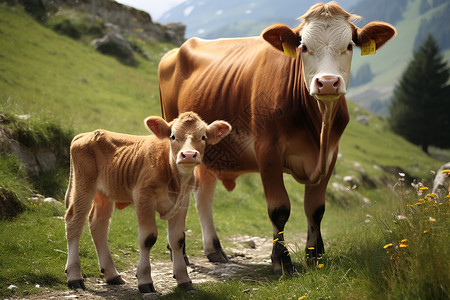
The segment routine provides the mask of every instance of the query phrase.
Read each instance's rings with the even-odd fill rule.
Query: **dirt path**
[[[272,246],[272,240],[264,238],[245,236],[235,236],[230,239],[234,246],[224,249],[229,256],[231,262],[226,264],[218,264],[210,263],[206,257],[189,257],[191,265],[187,267],[189,275],[193,283],[198,283],[216,281],[222,281],[235,278],[241,279],[254,277],[255,271],[261,268],[266,268],[271,265],[270,257]],[[126,281],[126,285],[114,286],[107,285],[101,278],[87,278],[85,282],[87,290],[83,291],[78,290],[56,291],[47,290],[40,294],[25,297],[22,299],[153,299],[158,297],[151,297],[145,296],[139,292],[137,288],[136,269],[133,268],[121,273],[122,278]],[[170,294],[176,286],[176,282],[172,276],[172,264],[167,261],[151,261],[152,275],[155,288],[160,295]]]

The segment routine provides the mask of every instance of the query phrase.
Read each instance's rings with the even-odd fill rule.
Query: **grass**
[[[129,133],[146,134],[142,121],[149,115],[156,115],[160,114],[158,95],[157,71],[160,55],[173,46],[154,42],[146,43],[140,46],[149,54],[147,59],[137,56],[140,65],[136,68],[125,66],[112,57],[100,55],[89,44],[85,44],[60,35],[45,27],[26,15],[19,7],[11,7],[1,4],[0,9],[0,41],[2,45],[0,49],[0,104],[9,103],[20,114],[57,115],[64,124],[72,125],[76,132],[90,131],[94,128],[107,128],[111,130]]]
[[[342,139],[339,158],[327,195],[327,207],[322,226],[326,249],[321,268],[306,268],[302,239],[306,234],[306,220],[303,210],[303,187],[285,174],[285,184],[292,202],[292,210],[285,234],[298,273],[289,278],[272,276],[269,264],[254,274],[254,278],[194,285],[199,291],[194,297],[201,299],[247,299],[251,298],[298,299],[305,296],[309,299],[363,299],[448,298],[448,276],[444,271],[448,269],[448,202],[435,208],[430,203],[411,207],[406,204],[416,204],[415,194],[395,196],[390,190],[397,178],[383,171],[380,167],[397,166],[412,176],[427,183],[431,180],[430,170],[437,170],[442,163],[424,154],[416,147],[390,132],[383,118],[370,115],[349,102],[351,121]],[[1,4],[0,9],[0,111],[14,119],[14,115],[31,114],[29,123],[14,123],[11,128],[32,128],[31,133],[23,131],[24,141],[52,144],[60,131],[69,135],[100,128],[135,134],[146,134],[142,121],[147,115],[159,115],[157,68],[160,55],[172,45],[132,40],[146,57],[137,56],[139,67],[127,67],[113,58],[97,54],[83,39],[75,41],[40,25],[20,9]],[[64,269],[67,249],[64,233],[64,205],[38,202],[30,198],[36,188],[14,156],[1,154],[0,159],[0,185],[14,192],[24,204],[24,212],[14,219],[0,221],[0,298],[39,293],[41,288],[66,289]],[[235,191],[228,193],[222,185],[218,185],[214,210],[217,231],[225,248],[232,246],[227,238],[236,234],[271,237],[272,227],[268,218],[264,195],[258,173],[239,177]],[[119,272],[135,266],[138,260],[137,225],[133,206],[113,214],[109,241],[112,254],[121,257],[116,261]],[[80,244],[83,276],[100,278],[96,253],[86,226]],[[186,229],[191,231],[187,238],[188,256],[202,256],[201,230],[193,202],[189,209]],[[169,262],[166,246],[166,222],[158,220],[159,237],[151,253],[152,258]],[[334,183],[346,186],[342,178],[348,174],[375,184],[367,184],[337,192],[332,187]],[[42,185],[47,187],[56,182],[65,187],[67,167],[41,178]],[[367,114],[370,118],[368,127],[354,121],[359,114]],[[191,298],[179,290],[162,299]],[[408,241],[408,248],[395,248],[405,237]],[[390,243],[394,244],[389,255],[382,246]],[[363,205],[362,197],[369,198],[371,206]],[[17,285],[17,289],[7,289],[11,285]],[[408,219],[398,220],[400,214]]]

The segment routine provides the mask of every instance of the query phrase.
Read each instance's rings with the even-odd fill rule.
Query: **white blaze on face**
[[[353,50],[352,31],[349,23],[345,17],[341,16],[331,18],[327,17],[310,19],[305,24],[301,33],[301,46],[304,78],[306,86],[310,94],[320,100],[334,100],[345,94],[350,75],[351,61]]]

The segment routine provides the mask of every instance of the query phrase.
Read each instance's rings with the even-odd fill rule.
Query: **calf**
[[[100,269],[107,283],[112,284],[124,284],[116,269],[108,245],[108,229],[114,206],[121,209],[131,204],[135,205],[138,223],[138,237],[140,249],[140,255],[137,272],[139,290],[144,293],[155,292],[151,275],[149,253],[157,238],[157,230],[155,220],[155,210],[160,214],[160,219],[168,219],[168,241],[172,250],[173,272],[179,286],[188,290],[192,289],[192,284],[188,275],[183,255],[185,219],[189,202],[191,188],[194,184],[193,169],[201,162],[206,145],[217,143],[231,131],[231,126],[225,121],[216,121],[208,125],[194,113],[188,111],[169,123],[159,117],[148,117],[145,121],[146,127],[156,136],[134,136],[99,130],[78,135],[73,139],[70,149],[71,160],[69,186],[65,196],[67,211],[65,217],[68,248],[68,256],[66,268],[68,286],[72,288],[85,288],[82,275],[79,254],[79,243],[86,217],[89,212],[89,226],[98,256]]]

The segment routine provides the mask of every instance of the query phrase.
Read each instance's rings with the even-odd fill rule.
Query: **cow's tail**
[[[167,119],[166,118],[164,111],[163,98],[162,100],[161,86],[159,82],[159,93],[160,103],[161,115],[163,119]]]
[[[70,172],[68,186],[65,196],[65,203],[66,209],[69,207],[70,201],[71,192],[73,184],[73,178],[74,176],[72,159],[72,155],[70,153]]]

